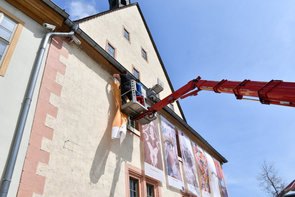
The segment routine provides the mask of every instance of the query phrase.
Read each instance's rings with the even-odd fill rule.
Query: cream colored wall
[[[38,24],[11,5],[4,1],[0,1],[0,6],[24,22],[24,26],[21,33],[19,40],[14,51],[6,73],[4,77],[0,77],[0,127],[0,173],[2,173],[8,155],[10,144],[12,139],[16,124],[22,101],[31,70],[41,39],[45,33],[41,25]],[[35,109],[38,90],[40,83],[41,74],[40,75],[36,87],[31,105],[30,112],[28,116],[19,153],[12,180],[9,191],[8,196],[15,196],[18,188],[20,177],[27,148],[32,122],[33,116]],[[40,73],[44,70],[42,66]]]
[[[121,63],[126,68],[132,73],[132,68],[135,67],[140,73],[140,79],[146,86],[150,88],[157,83],[157,77],[164,83],[164,91],[160,93],[160,98],[163,98],[171,93],[170,87],[163,71],[159,60],[153,46],[136,5],[135,5],[115,11],[81,23],[79,24],[81,28],[101,46],[106,49],[107,42],[110,42],[116,49],[116,55],[115,59]],[[130,32],[130,43],[123,35],[123,28]],[[141,57],[141,51],[142,47],[147,53],[148,57],[148,61]],[[181,114],[176,103],[173,104],[175,111],[181,118]]]
[[[63,86],[60,98],[51,94],[50,101],[53,105],[58,107],[58,114],[56,119],[47,115],[46,125],[54,130],[53,141],[43,139],[41,149],[50,152],[49,165],[40,163],[38,167],[37,174],[47,177],[43,196],[65,196],[69,197],[74,196],[85,196],[89,197],[106,196],[120,196],[125,193],[125,162],[130,162],[135,166],[140,167],[140,139],[128,134],[121,146],[118,140],[111,140],[111,129],[112,121],[115,112],[114,101],[111,90],[112,75],[105,70],[103,65],[97,63],[76,46],[65,44],[63,45],[69,50],[69,59],[61,58],[61,60],[66,66],[66,70],[65,75],[58,75],[57,82]]]
[[[58,75],[57,82],[63,86],[60,98],[52,94],[49,102],[58,107],[58,114],[56,119],[47,115],[46,125],[54,130],[53,140],[43,139],[41,149],[50,153],[49,164],[38,163],[37,175],[46,176],[46,181],[43,195],[34,195],[35,197],[40,196],[48,197],[57,196],[64,196],[73,197],[80,196],[95,197],[99,196],[104,197],[110,197],[125,196],[126,192],[126,177],[125,164],[127,163],[139,169],[143,170],[144,161],[142,151],[142,145],[139,137],[128,131],[126,138],[120,146],[119,139],[111,140],[111,126],[115,111],[114,99],[111,90],[112,74],[107,71],[105,66],[92,60],[88,55],[76,46],[64,43],[64,47],[69,51],[69,58],[63,58],[59,59],[66,65],[66,70],[65,75]],[[180,193],[178,190],[168,187],[165,180],[160,189],[162,196],[179,197]]]

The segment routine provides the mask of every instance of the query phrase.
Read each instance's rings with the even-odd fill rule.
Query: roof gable
[[[74,21],[80,23],[80,27],[96,41],[102,46],[106,46],[105,39],[112,44],[117,44],[118,40],[113,40],[109,34],[105,31],[113,32],[114,28],[118,28],[122,29],[121,31],[117,29],[117,33],[124,30],[120,27],[120,22],[116,24],[116,17],[126,21],[134,21],[130,23],[127,22],[126,27],[128,31],[131,29],[130,33],[131,35],[131,44],[135,44],[132,39],[133,34],[133,30],[137,32],[141,39],[137,40],[137,44],[141,44],[141,48],[147,51],[149,57],[154,53],[157,60],[157,62],[149,62],[149,66],[157,64],[161,67],[161,71],[165,77],[165,80],[167,80],[166,89],[170,88],[169,93],[167,91],[163,95],[166,96],[174,91],[174,89],[171,82],[166,69],[161,58],[158,50],[152,36],[138,3],[134,3],[127,6],[122,7],[100,13],[87,17]],[[142,66],[142,71],[148,67],[144,66],[145,62],[142,62],[140,58],[138,58],[131,63],[127,61],[127,63],[122,56],[126,57],[128,54],[124,52],[123,54],[122,51],[123,49],[118,49],[118,53],[122,52],[117,55],[116,59],[129,70],[128,67],[133,66],[137,69]],[[177,101],[177,107],[179,111],[179,115],[186,121],[183,112],[179,103]],[[146,83],[148,82],[142,79],[145,84],[151,88],[156,82],[155,80],[153,84]],[[137,46],[136,51],[133,48],[133,53],[137,55],[138,51],[140,51],[140,46]],[[102,20],[105,20],[105,23],[101,26],[97,25],[99,22],[103,23]],[[151,73],[147,78],[156,78]],[[94,28],[104,27],[105,29],[96,30]],[[152,48],[153,52],[146,50],[146,48]],[[139,32],[140,28],[144,28],[145,33],[144,31]],[[137,26],[133,24],[136,19],[137,21]],[[132,14],[126,10],[130,10],[133,9]],[[114,18],[114,20],[109,22],[110,18]],[[144,75],[150,71],[145,70]],[[117,34],[116,39],[121,36]],[[148,37],[148,41],[144,40]],[[108,38],[103,36],[108,35]],[[136,14],[134,9],[136,8]],[[161,94],[161,98],[165,98],[162,96]],[[123,13],[125,12],[129,14]]]

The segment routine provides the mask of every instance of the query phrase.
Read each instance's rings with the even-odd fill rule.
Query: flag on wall
[[[179,141],[180,145],[183,163],[184,176],[188,187],[188,191],[193,194],[199,197],[200,195],[200,190],[198,178],[198,174],[197,173],[195,160],[194,156],[190,139],[182,132],[179,129],[178,131]]]
[[[163,143],[164,151],[165,155],[163,156],[165,157],[166,169],[168,177],[168,183],[169,185],[182,190],[184,189],[184,187],[181,176],[180,171],[180,167],[179,163],[177,150],[176,135],[176,129],[174,125],[173,125],[167,120],[161,116],[162,139]]]
[[[194,152],[195,158],[197,164],[197,168],[200,176],[200,188],[202,196],[203,197],[210,197],[210,189],[209,174],[207,158],[206,159],[205,151],[195,143],[192,143]]]
[[[112,89],[114,97],[116,110],[115,116],[112,125],[112,139],[120,138],[120,145],[126,136],[127,126],[127,115],[121,112],[121,101],[120,84],[119,80],[117,78],[113,78]]]
[[[145,170],[145,174],[153,178],[162,182],[163,182],[164,175],[163,172],[163,168],[161,152],[160,140],[158,128],[158,120],[156,119],[148,124],[142,125],[142,138],[144,146],[144,158]]]

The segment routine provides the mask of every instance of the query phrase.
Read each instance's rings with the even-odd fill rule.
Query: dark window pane
[[[115,54],[115,50],[114,47],[112,47],[109,43],[108,45],[108,49],[107,49],[109,54],[110,54],[113,58]]]
[[[139,79],[139,72],[135,69],[133,69],[133,75],[137,78],[135,79]]]
[[[180,144],[179,139],[178,132],[176,132],[176,138],[177,148],[178,156],[181,157],[182,157],[180,148]]]
[[[147,60],[147,54],[145,50],[143,48],[142,50],[142,57]]]
[[[147,191],[147,197],[154,197],[154,186],[149,184],[146,185]]]
[[[130,197],[138,197],[138,180],[136,179],[134,179],[130,177],[129,179],[130,189]]]
[[[124,30],[124,37],[128,40],[130,40],[129,33],[125,28]]]

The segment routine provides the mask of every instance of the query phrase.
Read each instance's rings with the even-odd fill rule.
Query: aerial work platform
[[[131,89],[121,95],[122,101],[126,103],[122,103],[121,110],[124,113],[130,117],[134,117],[138,115],[147,111],[149,106],[146,102],[146,90],[141,86],[134,80],[130,80]],[[146,124],[156,119],[156,115],[152,115],[154,116],[146,116],[138,120],[137,121],[141,124]]]

